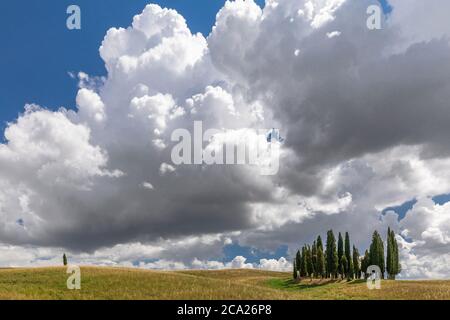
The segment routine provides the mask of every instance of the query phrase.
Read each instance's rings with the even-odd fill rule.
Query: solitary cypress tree
[[[354,274],[356,279],[360,279],[361,277],[361,268],[359,258],[359,254],[358,250],[354,245],[353,248],[353,254],[352,258],[353,262]]]
[[[67,262],[68,264],[66,255],[64,252],[63,257],[63,265],[66,266],[67,266]]]

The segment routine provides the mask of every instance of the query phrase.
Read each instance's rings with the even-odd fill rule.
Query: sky
[[[377,1],[334,0],[226,1],[152,1],[157,5],[147,6],[148,0],[123,1],[115,0],[75,1],[81,7],[82,30],[67,30],[65,9],[72,1],[29,1],[1,2],[0,36],[3,40],[0,64],[0,127],[2,139],[0,151],[0,266],[59,263],[61,252],[68,252],[75,262],[110,265],[129,265],[159,269],[251,267],[290,271],[290,260],[298,247],[333,228],[337,232],[349,232],[362,253],[366,249],[374,228],[385,234],[388,225],[397,232],[404,264],[402,278],[441,278],[450,276],[450,240],[449,129],[449,29],[442,5],[436,0],[429,1],[425,9],[420,0],[405,3],[399,0],[383,1],[383,29],[368,30],[366,8]],[[191,128],[194,120],[211,127],[232,130],[218,139],[233,139],[259,128],[280,128],[283,138],[279,172],[273,176],[261,176],[252,166],[177,166],[170,162],[171,132],[178,128]],[[22,259],[11,252],[23,252]]]
[[[77,91],[77,81],[68,76],[68,72],[82,71],[94,75],[105,75],[106,71],[98,52],[98,48],[107,30],[114,26],[127,27],[132,17],[143,9],[148,2],[147,0],[138,0],[128,1],[126,5],[121,0],[87,0],[73,1],[32,0],[28,1],[3,1],[0,5],[2,16],[0,35],[4,41],[0,68],[5,76],[0,79],[0,120],[3,130],[7,121],[13,121],[26,103],[38,103],[54,110],[62,106],[75,109],[75,99]],[[197,0],[191,1],[177,0],[153,1],[165,7],[174,8],[185,17],[192,32],[200,32],[207,36],[213,26],[216,14],[223,4],[223,0]],[[78,4],[82,10],[82,30],[71,31],[66,28],[66,8],[72,4]]]

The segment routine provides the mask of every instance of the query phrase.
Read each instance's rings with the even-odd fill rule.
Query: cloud
[[[445,276],[449,272],[438,264],[448,253],[447,207],[436,207],[428,197],[449,192],[449,131],[450,54],[448,22],[435,0],[430,2],[433,24],[418,18],[419,28],[411,18],[424,11],[420,1],[403,2],[391,0],[393,10],[385,19],[384,29],[375,32],[366,28],[366,9],[373,1],[336,0],[268,1],[262,9],[251,0],[227,1],[218,14],[210,35],[192,34],[183,17],[173,10],[149,4],[127,28],[110,28],[98,50],[108,72],[104,79],[79,72],[79,89],[76,100],[77,110],[50,111],[31,104],[5,131],[6,143],[0,145],[0,240],[6,248],[22,248],[32,255],[24,261],[11,257],[14,263],[38,262],[41,247],[57,252],[68,249],[81,261],[109,264],[131,264],[149,268],[258,267],[287,271],[289,261],[261,259],[259,266],[247,263],[243,256],[224,263],[222,249],[226,241],[265,250],[273,250],[286,243],[292,255],[298,246],[331,228],[350,232],[354,241],[363,249],[367,246],[372,231],[376,228],[385,233],[388,225],[409,237],[405,245],[405,277]],[[280,172],[275,176],[260,176],[257,168],[247,165],[217,166],[172,164],[170,155],[174,144],[170,134],[179,127],[193,132],[194,121],[203,121],[203,128],[228,129],[227,134],[218,135],[216,140],[225,141],[253,134],[257,129],[279,128],[285,141],[281,149]],[[393,211],[382,215],[383,209],[415,198],[420,200],[401,222]],[[216,147],[213,142],[207,142],[206,150]]]
[[[338,37],[341,33],[342,32],[336,31],[332,31],[334,32],[329,32],[327,33],[327,37],[330,38]]]
[[[284,272],[288,271],[292,269],[292,263],[287,261],[284,257],[279,258],[278,260],[274,259],[261,259],[260,262],[259,268],[261,269],[273,271],[284,271]]]

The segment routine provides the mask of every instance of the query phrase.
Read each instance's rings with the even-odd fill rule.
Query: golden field
[[[81,267],[81,290],[68,290],[66,286],[68,275],[65,268],[59,267],[50,268],[14,269],[0,269],[0,299],[45,299],[69,300],[76,299],[89,300],[94,299],[109,300],[126,299],[149,300],[155,299],[170,300],[185,300],[198,299],[202,300],[243,299],[251,300],[256,299],[270,300],[287,299],[384,299],[443,299],[450,300],[450,281],[383,281],[381,290],[368,290],[364,281],[343,282],[339,281],[304,280],[298,284],[292,281],[289,273],[254,270],[187,271],[155,271],[121,268]]]

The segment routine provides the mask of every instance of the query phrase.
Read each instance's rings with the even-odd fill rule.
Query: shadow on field
[[[311,279],[307,278],[307,279],[298,280],[288,279],[271,279],[266,282],[271,287],[275,289],[286,290],[304,290],[336,284],[343,284],[354,285],[359,284],[365,282],[365,280],[361,279],[349,281],[345,280],[337,279]]]

